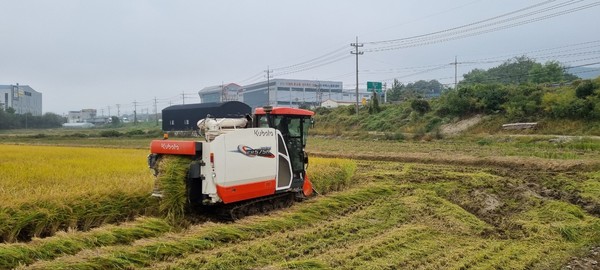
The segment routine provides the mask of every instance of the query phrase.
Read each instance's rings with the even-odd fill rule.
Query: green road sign
[[[380,82],[367,82],[367,91],[370,92],[376,91],[377,92],[382,92],[382,83]]]

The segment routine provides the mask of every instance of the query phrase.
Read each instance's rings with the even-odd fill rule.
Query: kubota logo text
[[[177,144],[165,143],[161,143],[161,148],[167,150],[180,150],[180,146]]]
[[[238,145],[238,151],[243,154],[250,157],[260,156],[261,157],[272,158],[276,157],[270,152],[271,148],[272,147],[262,147],[255,149],[248,146],[242,145]]]
[[[274,136],[274,132],[271,130],[266,130],[268,131],[262,130],[254,130],[255,137],[256,136]]]

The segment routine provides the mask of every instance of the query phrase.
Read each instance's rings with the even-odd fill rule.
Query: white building
[[[354,89],[343,90],[343,83],[339,81],[302,80],[288,79],[273,79],[268,81],[264,81],[248,85],[243,86],[233,83],[223,85],[207,87],[202,89],[198,93],[201,99],[201,103],[207,103],[231,101],[241,101],[253,108],[269,105],[274,106],[298,107],[303,106],[314,107],[321,106],[322,102],[327,100],[331,100],[343,103],[350,102],[353,104],[356,102],[356,93]],[[363,90],[359,90],[359,102],[365,99],[370,99],[372,94]]]
[[[330,99],[327,100],[321,103],[321,107],[330,108],[336,108],[340,106],[354,106],[356,103],[356,101],[338,101]],[[358,101],[361,102],[361,100]]]
[[[302,105],[309,106],[319,106],[323,100],[330,99],[343,99],[343,83],[335,81],[301,80],[285,79],[272,79],[274,80],[260,82],[249,85],[243,86],[243,97],[242,101],[254,108],[267,105],[276,106],[298,107]]]
[[[27,85],[21,85],[17,84],[15,85],[0,85],[0,105],[5,111],[9,108],[13,108],[17,114],[23,114],[30,113],[35,116],[42,116],[42,94],[36,91]]]
[[[206,87],[202,89],[198,92],[202,103],[220,103],[228,101],[240,101],[241,97],[240,98],[242,87],[239,85],[234,83],[225,84],[221,85]]]
[[[83,109],[79,111],[69,111],[68,113],[67,120],[68,118],[68,123],[91,123],[95,119],[97,114],[97,110],[95,109]]]

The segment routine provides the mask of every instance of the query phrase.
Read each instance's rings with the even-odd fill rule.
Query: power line
[[[433,36],[439,34],[448,32],[464,28],[486,22],[490,21],[517,13],[526,10],[547,4],[557,0],[549,0],[541,3],[536,4],[514,11],[509,12],[501,15],[467,24],[460,26],[446,29],[438,31],[425,34],[418,35],[402,38],[388,40],[365,42],[365,44],[372,45],[390,43],[402,42],[424,37]]]
[[[589,46],[567,50],[557,51],[556,50],[595,43],[599,43],[600,39],[596,41],[592,41],[544,49],[508,55],[508,54],[500,56],[482,58],[480,59],[474,59],[467,61],[456,62],[455,64],[470,65],[504,62],[511,58],[522,56],[526,56],[535,59],[558,59],[584,55],[591,55],[600,54],[600,51],[588,51],[565,54],[559,54],[565,52],[577,51],[588,48],[600,47],[600,45]],[[417,72],[416,74],[426,73],[427,71],[436,70],[445,64],[436,64],[434,65],[429,65],[405,67],[399,67],[390,69],[370,70],[360,70],[360,73],[367,74],[378,74],[395,73],[407,71],[413,71]],[[550,53],[540,54],[528,54],[532,52],[545,52],[548,51],[555,51]],[[337,76],[346,76],[352,73],[346,73]],[[489,61],[492,59],[499,59],[502,58],[501,60],[497,60]],[[559,61],[562,63],[566,63],[569,61]],[[454,65],[455,63],[453,62],[448,65]]]
[[[492,20],[530,8],[541,5],[537,4],[529,7],[477,22],[461,26],[431,33],[415,36],[399,39],[373,42],[369,43],[373,45],[390,43],[391,45],[365,50],[373,52],[392,50],[419,46],[443,42],[468,37],[474,36],[518,26],[551,18],[598,6],[600,2],[596,2],[589,4],[545,15],[522,21],[518,20],[549,11],[584,1],[585,0],[579,0],[572,4],[573,0],[565,2],[540,10],[512,17],[496,22],[469,28],[468,27]],[[542,4],[556,1],[555,0],[542,2]]]
[[[375,52],[400,49],[442,42],[474,36],[509,28],[575,12],[600,5],[599,1],[569,9],[563,9],[583,2],[586,0],[572,0],[555,3],[558,0],[549,0],[489,18],[460,26],[420,35],[397,39],[379,41],[365,42],[368,45],[379,45],[390,44],[390,45],[363,50],[367,52]],[[274,68],[273,69],[275,76],[279,76],[302,72],[328,65],[347,59],[349,55],[344,55],[342,51],[344,47],[341,47],[317,57],[296,64]],[[261,72],[256,74],[242,81],[259,81]],[[559,11],[541,16],[536,16],[553,11],[554,9]]]
[[[345,51],[346,46],[342,46],[342,47],[336,49],[332,51],[322,55],[306,61],[300,63],[282,67],[277,67],[272,69],[277,70],[284,70],[289,69],[296,68],[300,66],[311,65],[315,62],[322,61],[323,58],[327,58],[331,57],[331,55],[338,53],[338,55],[341,51]]]
[[[290,74],[297,73],[310,70],[327,65],[341,61],[347,59],[352,56],[346,55],[344,55],[342,56],[327,62],[321,63],[317,65],[308,67],[302,69],[292,70],[294,71],[283,72],[275,74],[277,76],[287,75]]]

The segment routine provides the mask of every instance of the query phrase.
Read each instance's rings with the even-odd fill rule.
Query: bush
[[[149,137],[162,137],[164,133],[163,132],[161,129],[151,129],[146,132],[146,135]]]
[[[331,109],[324,107],[319,107],[314,110],[315,114],[323,115],[327,115],[327,114],[331,113]]]
[[[118,131],[114,130],[108,130],[100,132],[100,136],[103,137],[120,137],[124,135],[124,134]]]
[[[416,133],[413,133],[412,139],[415,140],[420,140],[424,138],[422,137],[424,137],[426,133],[424,129],[423,128],[419,128],[419,129],[414,132]]]
[[[37,134],[28,136],[30,138],[46,138],[47,136],[47,135],[43,133],[41,133]]]
[[[75,133],[71,134],[65,136],[67,137],[81,138],[85,138],[89,136],[87,134],[76,132],[78,133]]]
[[[429,132],[432,131],[437,128],[438,130],[442,121],[443,120],[438,117],[433,117],[427,124],[425,127],[425,131]]]
[[[583,99],[593,94],[595,89],[595,87],[592,81],[588,80],[586,80],[582,82],[575,88],[577,98]]]
[[[406,139],[405,135],[403,133],[399,132],[394,132],[392,133],[385,133],[385,139],[388,140],[402,141]]]
[[[411,101],[411,108],[415,111],[421,114],[423,114],[430,111],[431,108],[429,102],[426,100],[420,99],[416,100],[418,99]]]
[[[126,135],[128,136],[145,135],[145,132],[143,130],[135,129],[137,130],[132,130],[127,132]]]

